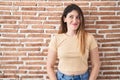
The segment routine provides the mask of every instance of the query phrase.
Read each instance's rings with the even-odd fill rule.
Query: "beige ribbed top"
[[[57,52],[58,58],[59,60],[58,69],[62,72],[66,74],[70,73],[74,73],[72,74],[77,73],[82,74],[86,72],[88,68],[88,63],[89,51],[97,47],[97,43],[93,35],[89,33],[88,34],[86,47],[86,51],[85,55],[81,55],[83,54],[80,52],[79,44],[80,45],[78,42],[77,36],[69,36],[63,33],[64,34],[58,34],[53,36],[50,42],[49,47],[51,49]]]

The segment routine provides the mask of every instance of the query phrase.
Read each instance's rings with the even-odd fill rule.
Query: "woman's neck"
[[[67,35],[72,36],[76,35],[75,31],[70,31],[66,32]]]

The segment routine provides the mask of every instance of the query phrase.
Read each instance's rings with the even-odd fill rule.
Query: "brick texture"
[[[99,75],[97,80],[120,80],[120,0],[65,0],[67,1],[61,0],[1,0],[0,3],[0,80],[49,80],[46,70],[47,49],[49,44],[51,35],[57,33],[58,30],[60,25],[60,18],[63,10],[68,4],[73,3],[77,4],[78,5],[82,8],[85,18],[86,25],[86,29],[87,31],[93,33],[96,38],[98,42],[100,57],[102,64]],[[56,65],[55,68],[57,68]]]

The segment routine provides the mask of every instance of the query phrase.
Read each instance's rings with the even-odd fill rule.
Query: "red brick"
[[[39,78],[40,79],[44,77],[40,75],[37,76],[35,75],[36,76],[32,75],[34,76],[29,75],[31,76],[27,75],[26,76],[22,76],[21,79],[30,78]]]
[[[47,30],[44,32],[49,33],[53,34],[51,33],[57,33],[59,31],[55,30]]]
[[[29,43],[25,44],[26,46],[27,47],[37,47],[44,46],[48,46],[48,44],[44,43]]]
[[[117,12],[117,15],[120,15],[120,12]]]
[[[5,10],[3,11],[8,10],[9,11],[13,9],[10,7],[8,7],[0,6],[0,10]]]
[[[118,75],[114,76],[106,75],[105,76],[101,76],[97,77],[100,79],[97,80],[108,80],[115,79],[119,79],[119,75],[117,76]],[[113,73],[113,75],[114,75],[114,74]]]
[[[13,12],[13,15],[34,15],[35,17],[36,13],[37,12],[29,12],[26,11],[22,12]]]
[[[13,10],[18,10],[19,8],[18,7],[6,6],[7,7],[3,6],[0,6],[0,10],[8,11]]]
[[[41,17],[29,16],[22,16],[22,19],[25,20],[46,20],[46,17]]]
[[[100,70],[117,70],[117,67],[101,67]]]
[[[7,28],[6,29],[8,28],[15,29],[26,29],[28,27],[25,25],[4,25],[3,28]]]
[[[23,64],[23,61],[8,61],[6,62],[1,62],[1,64],[2,64],[5,65],[3,64],[15,65]]]
[[[17,57],[22,56],[26,56],[26,53],[24,52],[4,52],[3,56],[17,56],[15,57],[19,56]]]
[[[109,38],[120,38],[120,34],[107,34],[106,37]]]
[[[60,24],[60,21],[45,21],[44,24],[50,24],[48,25],[53,24]]]
[[[25,42],[23,43],[28,42],[43,42],[43,39],[38,39],[40,38],[36,39],[20,39],[20,42]]]
[[[45,31],[43,30],[20,30],[20,33],[43,33]]]
[[[49,7],[45,9],[48,11],[56,11],[54,12],[59,11],[63,11],[65,9],[61,7],[51,7],[53,8]]]
[[[3,48],[1,46],[0,51],[16,51],[16,48],[5,48],[7,47]]]
[[[0,69],[17,69],[17,66],[11,66],[13,65],[9,66],[11,65],[7,66],[2,66],[1,64]]]
[[[0,38],[0,42],[18,42],[18,39],[12,39],[4,38]]]
[[[42,12],[38,15],[41,16],[52,16],[50,17],[55,16],[53,17],[57,16],[61,16],[63,14],[60,12],[54,12],[48,11],[50,12]]]
[[[3,44],[2,42],[1,46],[4,47],[2,46],[7,47],[21,47],[25,45],[21,44],[16,44],[18,43],[14,44],[16,43],[12,44],[14,43],[6,44],[5,43]]]
[[[70,3],[74,3],[80,6],[89,6],[89,2],[85,1],[78,2],[77,0],[73,2],[72,1],[68,1],[63,4],[66,6],[70,4]]]
[[[88,11],[89,10],[90,11],[94,11],[98,9],[95,7],[82,7],[80,8],[84,11]]]
[[[108,44],[102,44],[102,47],[119,47],[120,45],[119,43],[115,44],[117,43],[112,43],[114,44],[110,43]]]
[[[62,6],[64,4],[60,2],[62,1],[51,1],[47,2],[43,1],[38,1],[38,6],[53,6],[51,7],[56,6]]]
[[[82,13],[85,15],[90,15],[89,10],[88,12],[87,10]]]
[[[120,7],[100,7],[100,10],[103,11],[119,11],[120,9]]]
[[[85,21],[86,24],[94,24],[94,21]]]
[[[112,74],[116,75],[119,75],[120,73],[120,72],[116,71],[112,72],[103,72],[104,75],[114,75]]]
[[[2,61],[9,60],[18,60],[18,58],[16,57],[0,57],[1,62]]]
[[[45,25],[47,26],[43,25],[33,25],[32,28],[38,29],[36,28],[43,29],[55,29],[55,26],[53,26]]]
[[[0,15],[10,15],[12,13],[5,11],[7,12],[3,11],[0,11]]]
[[[102,38],[103,40],[104,36],[105,35],[95,35],[96,40],[98,38]]]
[[[29,74],[47,74],[47,72],[45,71],[29,71]]]
[[[43,7],[22,7],[22,9],[20,10],[25,11],[45,11],[45,8]]]
[[[26,62],[26,65],[37,65],[41,64],[42,65],[46,65],[46,62]]]
[[[7,6],[12,6],[12,2],[2,1],[0,1],[0,5]]]
[[[90,33],[96,33],[96,30],[85,30],[88,31]]]
[[[25,34],[2,34],[3,37],[7,37],[10,38],[8,37],[17,38],[24,38],[25,36]]]
[[[37,53],[33,52],[35,53],[28,53],[28,56],[42,56],[40,57],[44,56],[43,57],[47,55],[41,53]]]
[[[6,20],[0,20],[0,24],[16,24],[16,20],[11,20],[13,21],[8,20],[10,21]]]
[[[20,66],[19,69],[22,70],[39,70],[43,67],[37,66]]]
[[[90,15],[115,15],[115,12],[90,12]]]
[[[15,20],[13,19],[17,20],[20,20],[20,16],[0,16],[1,19],[5,19],[10,20],[8,19],[12,20],[10,19]]]
[[[119,37],[118,39],[99,39],[98,42],[100,43],[104,43],[115,42],[119,42],[120,41]]]
[[[17,33],[18,30],[12,29],[0,29],[1,34],[2,32],[6,33],[4,32],[9,33],[7,32],[12,33]]]
[[[27,71],[17,70],[5,70],[4,73],[7,74],[23,74],[27,73]]]
[[[101,17],[101,20],[119,20],[120,18],[120,16],[108,16],[104,17]]]
[[[42,21],[38,21],[32,20],[34,21],[30,20],[25,20],[27,21],[21,21],[18,23],[23,24],[42,24]]]
[[[96,16],[86,16],[85,19],[88,20],[98,20],[98,17]]]
[[[19,78],[19,76],[17,75],[12,74],[14,75],[0,75],[0,78]]]
[[[118,0],[118,5],[120,5],[120,2]]]
[[[18,48],[18,51],[40,51],[40,48]]]
[[[86,28],[91,29],[89,28],[96,29],[100,29],[98,28],[103,29],[108,29],[110,27],[108,26],[103,26],[105,25],[100,26],[96,25],[87,25]]]
[[[116,52],[117,53],[113,52],[115,53],[108,53],[104,55],[107,57],[111,57],[120,56],[120,54]]]
[[[113,57],[111,58],[103,58],[100,60],[105,61],[114,61],[120,60],[120,57]],[[111,62],[112,66],[114,63],[114,62]],[[106,63],[106,65],[108,65],[107,62]],[[116,63],[117,62],[115,62],[115,63]],[[118,63],[119,65],[119,62]]]
[[[22,1],[18,2],[13,2],[13,5],[16,6],[36,6],[38,4],[34,1],[28,1],[30,2],[26,1]]]
[[[41,57],[25,57],[20,59],[25,60],[30,60],[28,61],[33,60],[43,60],[43,58]]]
[[[116,2],[103,1],[97,2],[99,1],[95,1],[91,3],[91,6],[116,6]]]
[[[120,30],[100,30],[99,33],[116,33],[120,32]]]
[[[45,38],[49,38],[50,36],[51,35],[43,34],[28,34],[28,37],[32,37]]]
[[[48,52],[48,49],[43,49],[43,53],[46,52]]]
[[[118,25],[113,25],[112,28],[118,28],[118,30],[120,26]]]
[[[60,20],[60,17],[48,17],[48,20]]]
[[[99,51],[107,52],[114,51],[118,51],[118,49],[116,48],[99,48]]]

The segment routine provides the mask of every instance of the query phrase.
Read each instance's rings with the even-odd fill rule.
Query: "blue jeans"
[[[79,75],[75,75],[71,76],[63,74],[63,73],[58,70],[56,74],[57,76],[57,80],[89,80],[89,78],[90,74],[88,70],[83,74]]]

